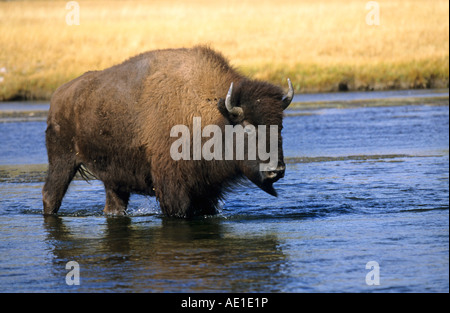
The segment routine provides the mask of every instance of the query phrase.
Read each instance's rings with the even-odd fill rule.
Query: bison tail
[[[81,177],[84,180],[89,183],[90,183],[89,181],[93,179],[97,179],[94,174],[91,173],[87,168],[82,165],[80,165],[78,169],[78,173]]]

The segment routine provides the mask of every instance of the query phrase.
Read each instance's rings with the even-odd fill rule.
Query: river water
[[[287,165],[286,176],[276,184],[279,196],[274,198],[252,186],[241,186],[228,196],[219,215],[192,221],[175,220],[162,217],[155,199],[142,196],[132,196],[127,217],[109,218],[102,215],[105,195],[101,181],[73,181],[62,205],[59,216],[43,218],[41,194],[47,163],[44,137],[46,104],[19,104],[16,113],[8,114],[8,104],[4,104],[0,125],[0,292],[449,292],[449,114],[448,97],[445,105],[432,105],[425,97],[422,104],[375,107],[327,108],[295,108],[286,111],[283,134],[285,156]],[[79,285],[68,285],[65,278],[72,277],[74,267],[66,267],[70,261],[78,262]]]

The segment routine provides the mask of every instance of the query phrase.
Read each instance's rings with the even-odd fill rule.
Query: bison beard
[[[281,88],[267,83],[246,78],[233,69],[222,55],[206,47],[198,46],[191,49],[158,50],[144,53],[103,71],[88,72],[58,88],[52,96],[47,123],[46,140],[49,168],[43,191],[44,214],[54,214],[58,212],[67,188],[78,171],[83,175],[87,171],[105,184],[106,202],[104,210],[105,214],[124,215],[131,193],[156,196],[163,213],[168,216],[187,218],[200,215],[209,215],[217,213],[218,201],[237,184],[246,178],[271,195],[277,196],[272,184],[284,176],[284,166],[281,135],[283,111],[293,99],[293,87],[288,79],[289,91],[285,95]],[[263,160],[255,159],[174,160],[170,156],[170,148],[175,139],[170,137],[171,128],[175,125],[186,125],[192,134],[193,117],[200,117],[205,124],[218,126],[223,132],[226,125],[276,125],[278,130],[278,160],[276,168],[268,171],[260,171]]]

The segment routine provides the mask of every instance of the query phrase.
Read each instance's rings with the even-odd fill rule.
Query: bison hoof
[[[125,216],[126,214],[126,213],[125,209],[115,208],[111,208],[105,207],[103,211],[106,216]]]

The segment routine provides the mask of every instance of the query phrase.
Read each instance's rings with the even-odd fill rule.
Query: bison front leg
[[[197,216],[210,215],[215,215],[217,212],[217,199],[213,199],[198,197],[193,197],[191,193],[181,188],[176,191],[173,189],[163,187],[160,193],[157,192],[157,197],[162,211],[166,216],[180,218],[185,218],[189,219]]]
[[[49,165],[45,184],[42,190],[43,200],[44,214],[56,214],[61,206],[62,200],[68,188],[70,183],[78,170],[79,165],[76,161],[76,157],[73,151],[72,140],[67,136],[61,134],[59,125],[55,126],[50,123],[46,131],[46,143],[48,155]]]
[[[156,187],[155,190],[156,197],[159,203],[162,213],[166,216],[170,217],[185,218],[189,217],[189,209],[191,202],[189,195],[182,187],[178,186],[178,188],[170,188],[174,186],[169,183],[165,184],[162,184],[160,188]],[[158,186],[158,182],[156,182],[156,186]]]
[[[44,211],[44,215],[56,214],[61,206],[62,200],[66,192],[71,181],[75,175],[78,168],[74,162],[69,157],[65,158],[64,156],[57,159],[49,157],[50,161],[46,180],[42,190]]]
[[[121,216],[125,215],[130,195],[130,193],[116,190],[109,188],[105,187],[106,191],[106,204],[104,209],[104,213],[108,215],[112,215]]]

